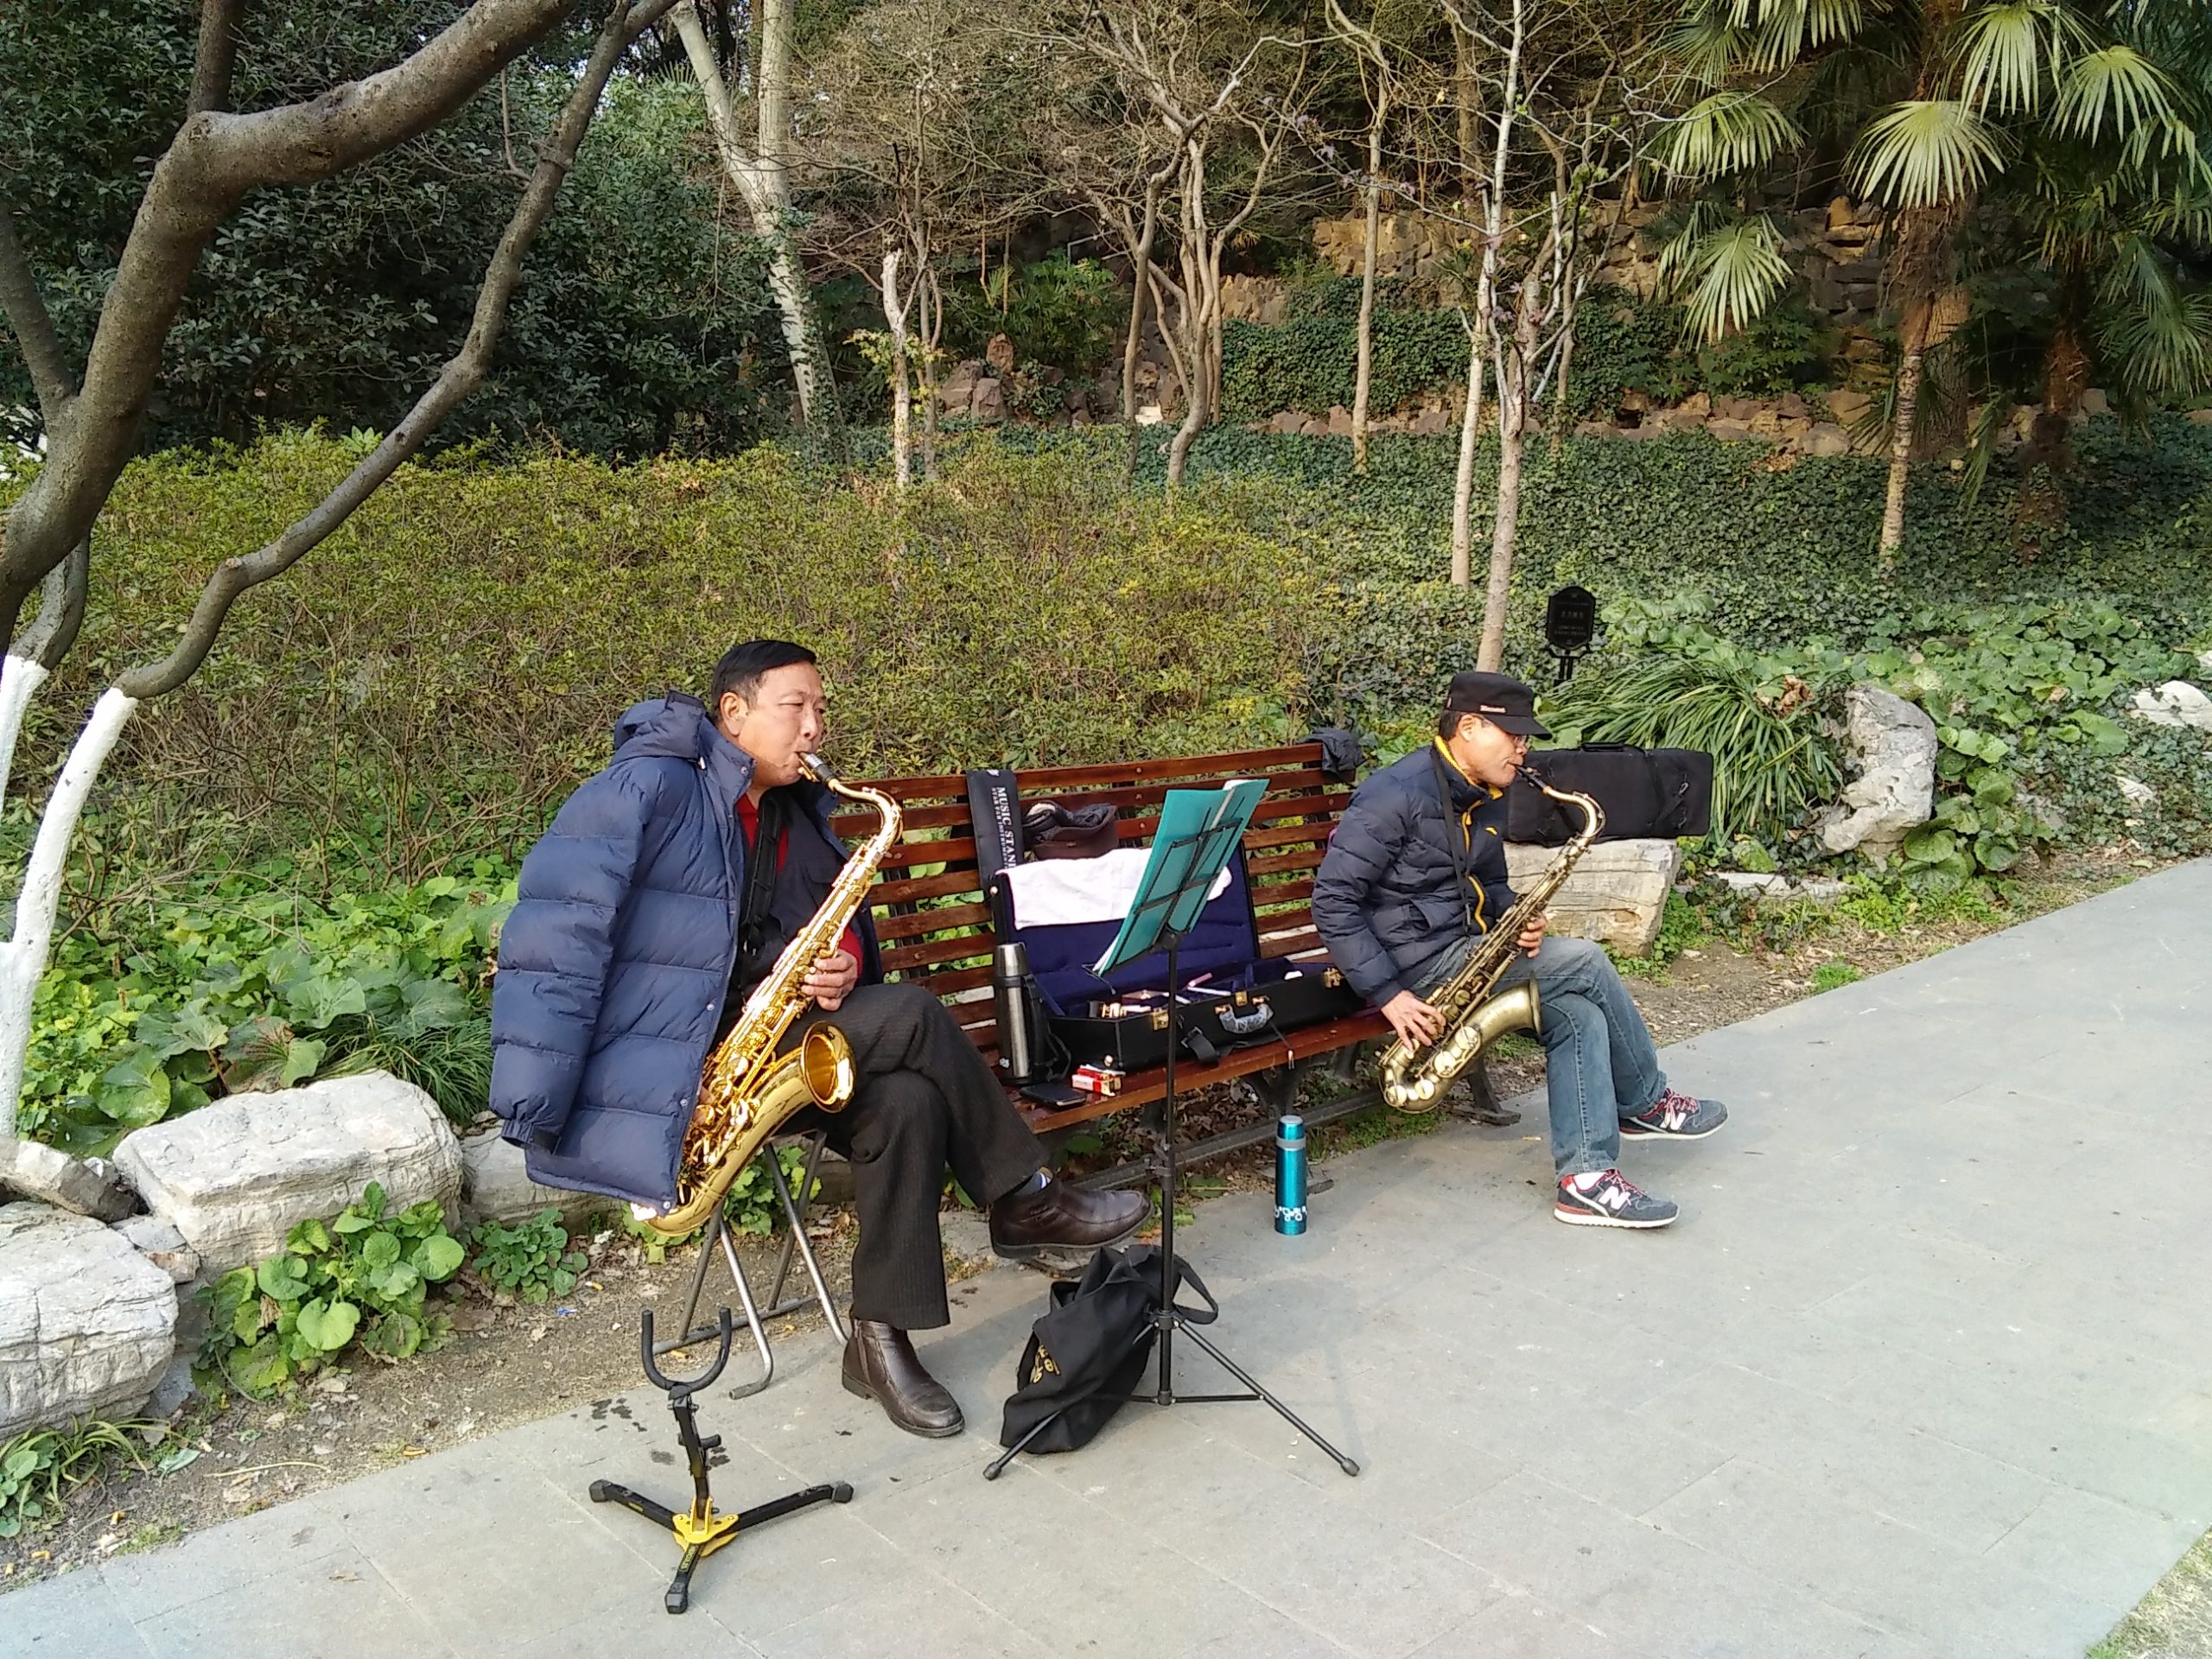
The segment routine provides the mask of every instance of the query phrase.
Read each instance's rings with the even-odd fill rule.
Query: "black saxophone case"
[[[1605,817],[1600,839],[1703,837],[1710,833],[1713,762],[1709,753],[1681,749],[1647,749],[1627,745],[1591,744],[1580,748],[1531,751],[1524,765],[1554,789],[1587,794],[1598,802]],[[1545,796],[1524,779],[1517,779],[1508,791],[1505,840],[1553,848],[1564,844],[1581,830],[1580,811]]]

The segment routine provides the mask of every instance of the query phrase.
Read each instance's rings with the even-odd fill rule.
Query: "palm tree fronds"
[[[2061,79],[2051,124],[2060,132],[2095,143],[2109,124],[2114,134],[2136,134],[2147,128],[2172,129],[2181,125],[2174,104],[2172,83],[2164,71],[2130,46],[2117,43],[2079,54]]]
[[[1977,109],[2007,115],[2031,111],[2040,105],[2047,76],[2056,81],[2074,54],[2087,50],[2093,42],[2086,29],[2069,11],[2049,0],[1999,0],[1980,7],[1962,20],[1958,56],[1963,99]]]
[[[2097,336],[2101,352],[2119,368],[2119,378],[2126,390],[2150,398],[2193,394],[2212,382],[2212,291],[2184,283],[2169,256],[2146,236],[2131,233],[2114,245],[2098,291]]]
[[[1977,190],[2002,164],[2003,152],[1998,133],[1969,105],[1952,99],[1916,99],[1899,103],[1869,122],[1849,162],[1849,170],[1864,193],[1900,207],[1932,207],[1956,201]]]
[[[1765,309],[1789,286],[1794,273],[1781,251],[1781,238],[1774,224],[1764,216],[1749,216],[1712,230],[1681,249],[1675,264],[1683,287],[1686,330],[1713,340],[1742,327]]]
[[[1802,141],[1802,132],[1776,105],[1758,93],[1725,89],[1699,100],[1663,131],[1654,150],[1660,165],[1680,180],[1699,181],[1762,166],[1781,151]]]

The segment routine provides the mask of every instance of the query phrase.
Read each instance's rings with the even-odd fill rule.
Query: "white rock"
[[[156,1267],[162,1268],[175,1283],[188,1283],[199,1274],[201,1264],[197,1252],[193,1250],[173,1224],[153,1215],[133,1216],[114,1224],[114,1230]]]
[[[177,1294],[168,1274],[144,1258],[120,1235],[96,1220],[24,1200],[0,1207],[0,1442],[25,1428],[57,1425],[83,1414],[129,1415],[142,1405],[172,1357],[178,1310]]]
[[[2196,659],[2199,667],[2209,673],[2212,673],[2212,647],[2198,652]]]
[[[1637,957],[1648,956],[1658,934],[1666,899],[1680,865],[1680,849],[1670,839],[1624,839],[1594,844],[1579,862],[1548,906],[1551,931],[1560,935],[1589,938]],[[1530,886],[1558,855],[1558,849],[1509,842],[1506,849],[1510,880],[1518,889]]]
[[[1847,693],[1847,739],[1859,775],[1844,790],[1840,804],[1828,810],[1821,829],[1822,845],[1833,854],[1857,849],[1885,855],[1896,850],[1909,831],[1929,820],[1933,812],[1936,765],[1940,746],[1934,721],[1921,709],[1878,687],[1860,683]]]
[[[1789,884],[1785,878],[1777,874],[1735,871],[1713,872],[1712,880],[1737,893],[1752,892],[1766,895],[1778,895],[1785,893]]]
[[[2139,690],[2134,695],[2133,713],[2152,723],[2172,727],[2184,726],[2212,733],[2212,700],[2202,690],[2185,681],[2170,681],[2154,690]]]
[[[462,1160],[462,1207],[465,1218],[471,1222],[491,1220],[505,1223],[533,1217],[550,1206],[561,1211],[565,1220],[574,1221],[589,1211],[606,1208],[608,1201],[598,1197],[539,1185],[528,1177],[522,1149],[505,1141],[496,1130],[464,1138],[460,1144]]]
[[[454,1135],[435,1102],[423,1090],[385,1073],[321,1081],[296,1090],[229,1096],[188,1115],[133,1132],[118,1147],[116,1159],[155,1215],[172,1223],[200,1257],[204,1274],[215,1276],[279,1250],[292,1226],[307,1218],[331,1217],[360,1198],[368,1183],[379,1182],[392,1209],[434,1198],[454,1217],[461,1185],[461,1154]]]
[[[2115,773],[2115,783],[2124,799],[2133,804],[2145,805],[2154,804],[2158,798],[2158,792],[2153,787],[2124,773]]]
[[[137,1197],[102,1160],[80,1160],[40,1142],[26,1139],[0,1138],[0,1194],[10,1192],[101,1221],[115,1221],[130,1214],[137,1206]]]

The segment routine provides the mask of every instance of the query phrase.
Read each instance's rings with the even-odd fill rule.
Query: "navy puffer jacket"
[[[1502,795],[1469,782],[1432,743],[1370,775],[1344,809],[1318,873],[1311,901],[1315,925],[1333,960],[1355,990],[1376,1006],[1410,986],[1424,966],[1468,932],[1469,912],[1480,931],[1513,904],[1503,841],[1506,802]],[[1463,890],[1453,855],[1453,842],[1459,842],[1471,886]]]
[[[616,725],[613,762],[576,790],[522,865],[518,902],[502,928],[493,1006],[494,1057],[490,1103],[537,1182],[665,1208],[674,1201],[676,1166],[705,1058],[719,1025],[734,961],[743,882],[743,847],[734,810],[752,777],[752,760],[719,733],[697,700],[678,696],[635,704]],[[881,976],[873,932],[864,912],[858,920],[868,981]],[[826,798],[808,821],[843,856],[828,823]]]

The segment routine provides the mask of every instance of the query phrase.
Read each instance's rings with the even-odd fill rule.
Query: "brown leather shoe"
[[[996,1200],[989,1212],[989,1230],[994,1250],[998,1255],[1015,1259],[1031,1259],[1046,1249],[1090,1249],[1122,1242],[1137,1230],[1149,1213],[1149,1201],[1141,1193],[1128,1192],[1090,1192],[1054,1179],[1039,1190],[1019,1192]]]
[[[894,1426],[914,1434],[933,1438],[952,1437],[961,1433],[964,1423],[957,1402],[922,1365],[906,1332],[887,1324],[853,1319],[842,1363],[842,1382],[848,1392],[878,1401]]]

